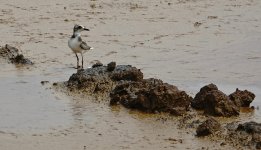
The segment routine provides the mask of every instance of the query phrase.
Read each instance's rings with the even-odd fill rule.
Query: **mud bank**
[[[143,78],[143,73],[138,69],[130,65],[117,65],[113,61],[106,66],[101,64],[94,64],[93,67],[83,70],[79,70],[70,77],[68,81],[61,83],[54,83],[55,86],[61,85],[67,89],[67,92],[79,93],[94,96],[100,95],[109,105],[116,105],[120,104],[125,107],[131,109],[135,109],[149,113],[158,113],[163,112],[172,115],[180,116],[179,126],[186,131],[188,128],[193,130],[193,134],[198,136],[194,138],[201,138],[207,136],[212,140],[217,140],[221,142],[220,145],[223,146],[227,144],[240,148],[260,148],[260,143],[259,132],[260,126],[258,123],[246,123],[242,125],[234,121],[234,118],[240,115],[240,110],[242,107],[247,108],[251,111],[254,111],[254,108],[250,108],[250,103],[255,99],[255,94],[247,90],[242,91],[238,89],[229,95],[227,95],[220,91],[216,85],[212,83],[201,88],[194,98],[190,96],[184,91],[179,90],[176,86],[166,83],[159,79],[152,78],[146,79]],[[225,123],[219,119],[220,117],[231,118],[231,121]],[[239,142],[246,137],[252,140],[243,142]],[[235,136],[238,138],[230,138]]]

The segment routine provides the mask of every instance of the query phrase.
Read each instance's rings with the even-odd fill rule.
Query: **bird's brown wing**
[[[84,41],[82,41],[80,45],[81,48],[85,50],[91,50],[93,48],[89,46],[88,46],[86,42]]]

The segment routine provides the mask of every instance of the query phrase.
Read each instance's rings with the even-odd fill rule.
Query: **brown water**
[[[84,145],[89,149],[146,149],[201,148],[202,146],[215,145],[216,143],[194,138],[194,131],[186,132],[176,129],[175,118],[171,118],[166,121],[159,119],[167,116],[142,114],[119,107],[111,108],[106,104],[100,104],[88,99],[75,98],[55,91],[51,87],[52,82],[68,80],[69,76],[77,70],[72,69],[76,64],[76,59],[67,46],[68,39],[72,33],[72,28],[75,23],[82,24],[90,28],[90,32],[83,33],[83,38],[96,49],[85,54],[85,67],[90,67],[93,60],[99,60],[105,64],[115,60],[119,64],[130,64],[141,69],[146,78],[152,77],[159,78],[169,83],[174,84],[191,95],[195,95],[203,85],[213,82],[228,95],[237,88],[253,91],[257,96],[252,105],[259,106],[261,97],[261,24],[261,2],[257,0],[218,1],[186,0],[163,1],[149,0],[136,0],[129,2],[121,0],[115,1],[111,0],[103,1],[96,0],[88,1],[78,0],[72,1],[52,0],[14,0],[6,1],[0,0],[0,45],[9,44],[18,48],[36,64],[32,67],[22,67],[9,64],[1,60],[0,89],[0,132],[0,143],[1,149],[15,149],[19,146],[23,149],[84,149]],[[261,112],[257,109],[254,113],[244,114],[237,120],[251,120],[260,121]],[[170,137],[183,140],[182,143],[165,140]],[[50,84],[43,85],[39,82],[48,80]],[[203,23],[198,26],[194,26],[195,22]],[[245,115],[250,119],[245,119]]]

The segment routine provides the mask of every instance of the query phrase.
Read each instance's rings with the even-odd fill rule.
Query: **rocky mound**
[[[110,104],[112,105],[121,104],[128,108],[133,108],[149,112],[153,112],[157,111],[162,112],[169,112],[173,114],[180,115],[186,112],[190,105],[190,101],[193,99],[183,91],[178,90],[176,86],[165,83],[158,79],[143,79],[143,73],[138,69],[129,65],[117,65],[114,61],[105,66],[101,64],[93,65],[93,67],[85,70],[80,70],[76,73],[71,76],[69,80],[66,84],[70,90],[75,90],[91,94],[95,93],[99,93],[108,94],[110,97]]]
[[[128,108],[133,108],[145,111],[152,112],[158,111],[161,112],[169,112],[176,115],[181,115],[187,111],[190,105],[190,102],[192,98],[183,91],[181,91],[175,86],[165,83],[158,79],[146,79],[134,82],[129,82],[117,85],[115,89],[110,94],[111,99],[110,104],[115,104],[119,103]]]
[[[212,83],[201,88],[200,90],[193,99],[183,91],[178,90],[176,86],[165,83],[162,80],[153,78],[149,79],[143,79],[143,73],[135,67],[128,65],[117,65],[114,61],[105,66],[101,63],[94,64],[93,67],[83,70],[79,70],[71,76],[66,85],[71,91],[78,91],[90,94],[103,94],[109,96],[111,105],[120,104],[128,108],[133,108],[148,112],[168,112],[175,115],[182,115],[186,113],[191,104],[192,108],[203,110],[206,115],[230,117],[231,116],[238,116],[240,111],[240,106],[249,106],[256,96],[253,93],[246,90],[244,91],[237,90],[228,96],[218,89],[216,85]]]
[[[236,89],[236,91],[229,95],[229,98],[239,107],[249,107],[251,102],[254,100],[255,96],[255,94],[247,90],[242,91],[238,89]]]
[[[207,94],[205,98],[205,102],[204,113],[215,116],[223,116],[227,117],[240,115],[239,114],[240,108],[235,105],[229,98],[227,95],[222,92],[218,90],[214,90]]]
[[[218,116],[222,116],[226,117],[235,116],[239,115],[240,109],[240,107],[249,107],[251,102],[254,100],[255,96],[253,93],[246,90],[242,91],[236,89],[236,91],[228,96],[218,89],[218,87],[212,83],[210,84],[205,86],[201,88],[199,92],[197,93],[195,97],[191,102],[191,106],[196,109],[199,109],[204,110],[204,113],[209,115]]]
[[[80,70],[76,73],[72,75],[69,79],[66,86],[72,90],[80,90],[89,94],[96,93],[101,93],[108,94],[113,90],[116,85],[123,81],[138,81],[143,79],[143,73],[138,69],[129,65],[120,65],[112,67],[111,65],[107,66],[103,66],[102,64],[93,65],[93,67],[84,70]]]
[[[17,64],[22,64],[31,65],[33,64],[32,61],[31,61],[23,56],[22,54],[19,54],[19,50],[16,48],[6,44],[5,47],[1,47],[0,50],[0,55],[1,57],[6,59],[12,63]]]

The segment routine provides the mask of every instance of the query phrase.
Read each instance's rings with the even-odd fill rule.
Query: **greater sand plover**
[[[73,34],[70,38],[68,42],[68,45],[75,54],[77,59],[77,68],[76,66],[77,70],[80,66],[79,65],[79,59],[77,53],[80,53],[82,57],[82,70],[83,68],[83,53],[87,52],[89,50],[93,49],[92,47],[88,46],[86,42],[82,40],[81,35],[81,31],[88,31],[90,30],[81,25],[76,24],[73,29]]]

